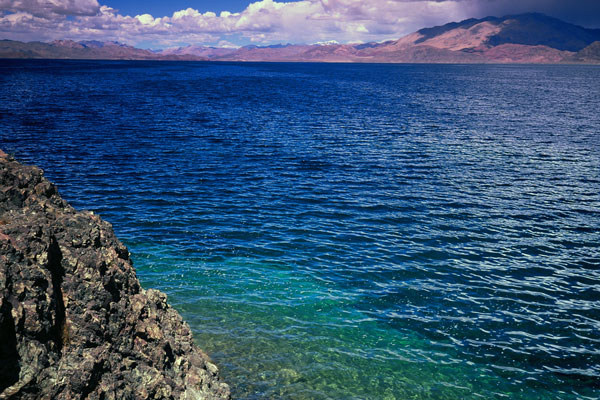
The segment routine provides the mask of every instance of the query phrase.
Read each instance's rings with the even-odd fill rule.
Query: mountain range
[[[325,43],[308,45],[284,44],[265,46],[247,46],[239,48],[222,48],[194,45],[157,51],[145,50],[114,42],[58,40],[50,43],[34,42],[26,43],[0,39],[0,58],[104,59],[160,60],[235,61],[306,62],[428,63],[600,63],[600,29],[590,29],[575,25],[538,13],[523,14],[479,19],[471,19],[423,29],[396,40],[378,43],[348,44]]]

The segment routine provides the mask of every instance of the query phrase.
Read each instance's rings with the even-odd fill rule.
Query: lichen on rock
[[[175,310],[168,305],[166,295],[156,290],[145,290],[140,286],[127,249],[114,235],[111,225],[90,212],[78,212],[60,197],[54,185],[44,178],[41,169],[22,165],[0,150],[0,399],[230,399],[229,387],[219,377],[217,368],[195,344],[189,327]]]

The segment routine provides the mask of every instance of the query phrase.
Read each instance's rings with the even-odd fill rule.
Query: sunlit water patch
[[[25,161],[41,165],[73,206],[96,211],[111,223],[129,247],[143,285],[161,289],[191,325],[200,346],[215,358],[237,398],[310,399],[582,399],[600,397],[600,113],[600,68],[588,66],[521,66],[242,64],[124,62],[2,61],[0,65],[0,146]]]

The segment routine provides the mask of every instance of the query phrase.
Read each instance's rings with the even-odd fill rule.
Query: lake
[[[557,65],[396,65],[0,60],[0,147],[22,161],[40,166],[73,206],[100,214],[129,248],[143,287],[160,289],[191,326],[198,344],[217,362],[236,399],[597,399],[600,389],[600,67]]]

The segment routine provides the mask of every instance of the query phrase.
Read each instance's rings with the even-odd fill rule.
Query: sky
[[[529,12],[539,12],[590,28],[600,28],[600,0],[313,0],[282,1],[278,0],[80,0],[0,0],[0,38],[25,41],[50,41],[58,39],[116,41],[144,48],[156,49],[190,45],[207,45],[225,47],[236,47],[250,44],[265,45],[280,43],[314,43],[335,41],[341,43],[381,41],[400,38],[419,29],[474,17],[499,16]]]

